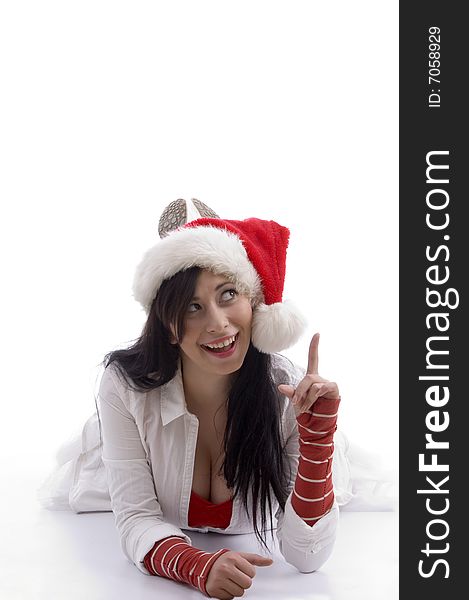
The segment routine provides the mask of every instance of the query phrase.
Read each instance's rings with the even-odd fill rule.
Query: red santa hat
[[[170,278],[178,272],[195,266],[208,269],[217,274],[229,276],[240,292],[248,295],[252,300],[253,313],[251,341],[258,350],[265,353],[280,352],[296,343],[306,327],[306,320],[290,300],[282,301],[286,263],[286,255],[290,233],[287,228],[273,221],[251,218],[242,221],[217,218],[216,214],[202,203],[194,199],[190,203],[180,200],[170,204],[165,210],[160,220],[160,235],[165,237],[146,252],[136,270],[133,286],[133,295],[148,314],[152,303],[163,281]]]

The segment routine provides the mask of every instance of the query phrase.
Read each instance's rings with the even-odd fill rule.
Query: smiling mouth
[[[223,344],[230,342],[226,345],[220,346],[222,345],[206,345],[202,344],[202,348],[207,351],[216,354],[220,354],[228,352],[233,349],[237,341],[239,336],[239,331],[236,335],[231,338],[231,341],[229,340]]]

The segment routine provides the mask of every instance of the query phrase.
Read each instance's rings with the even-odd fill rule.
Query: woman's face
[[[251,303],[248,297],[239,293],[235,286],[227,277],[214,274],[206,270],[202,270],[197,280],[194,296],[187,309],[184,323],[185,329],[184,337],[179,344],[183,365],[190,363],[190,367],[195,367],[204,372],[220,375],[226,375],[236,372],[241,367],[249,347],[251,336],[252,310]]]

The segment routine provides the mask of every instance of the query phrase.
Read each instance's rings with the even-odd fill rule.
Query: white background
[[[95,384],[105,352],[127,345],[140,334],[145,315],[130,293],[134,270],[144,251],[157,240],[157,222],[163,207],[176,198],[199,198],[224,218],[241,219],[253,216],[276,220],[292,229],[284,297],[293,299],[309,317],[308,333],[286,354],[305,366],[310,336],[320,331],[320,375],[338,382],[343,400],[338,425],[355,443],[378,453],[397,467],[398,419],[398,93],[398,2],[241,1],[155,2],[118,1],[24,2],[3,2],[0,11],[1,238],[3,399],[0,442],[2,467],[24,464],[36,484],[53,468],[55,451],[95,410]]]

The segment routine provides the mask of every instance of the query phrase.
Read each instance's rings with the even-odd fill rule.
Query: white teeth
[[[222,348],[228,346],[233,343],[235,339],[237,334],[234,336],[233,336],[224,342],[217,344],[205,344],[207,347],[215,349],[216,348]]]

